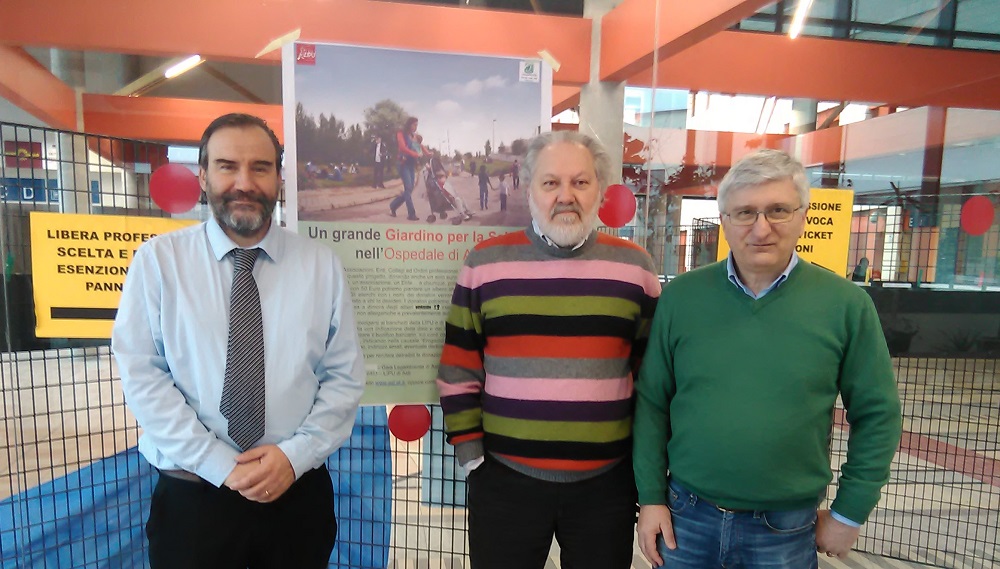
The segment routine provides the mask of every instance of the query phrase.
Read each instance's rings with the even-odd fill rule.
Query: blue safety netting
[[[146,567],[143,530],[157,475],[134,447],[0,501],[0,565],[3,569],[26,568],[99,568]],[[336,494],[338,538],[329,566],[339,569],[383,569],[388,563],[392,504],[391,458],[385,407],[364,407],[359,410],[356,424],[349,441],[328,460]]]

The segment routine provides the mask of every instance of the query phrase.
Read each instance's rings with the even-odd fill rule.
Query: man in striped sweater
[[[530,228],[484,241],[471,250],[455,288],[437,382],[450,443],[468,475],[470,551],[473,569],[543,568],[555,535],[559,543],[564,567],[612,569],[630,567],[636,498],[630,455],[634,382],[660,286],[654,264],[645,250],[631,243],[593,230],[610,174],[611,158],[594,138],[575,132],[545,133],[530,142],[523,167],[533,222]]]

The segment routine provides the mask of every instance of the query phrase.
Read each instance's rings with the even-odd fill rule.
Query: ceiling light
[[[200,55],[193,55],[170,67],[164,71],[164,77],[170,79],[182,74],[190,70],[200,64],[204,61]]]
[[[800,33],[804,24],[804,21],[812,4],[812,0],[799,0],[799,2],[793,17],[789,31],[789,37],[794,40]]]

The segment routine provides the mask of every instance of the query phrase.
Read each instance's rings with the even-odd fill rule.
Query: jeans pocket
[[[817,516],[816,508],[808,508],[806,509],[782,511],[766,511],[762,513],[761,518],[763,523],[770,531],[781,534],[791,534],[810,530],[815,527]]]
[[[669,484],[667,492],[667,505],[672,514],[680,514],[686,509],[690,502],[690,494],[686,491],[672,484]]]

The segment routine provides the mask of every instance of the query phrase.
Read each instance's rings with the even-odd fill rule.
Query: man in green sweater
[[[844,558],[858,537],[859,529],[879,500],[901,433],[900,405],[890,359],[875,308],[867,294],[845,278],[799,259],[794,248],[806,225],[809,190],[803,165],[781,151],[761,150],[739,161],[722,180],[718,191],[721,225],[732,251],[728,259],[679,276],[666,288],[657,306],[647,352],[641,369],[634,428],[634,467],[641,510],[637,526],[640,548],[652,565],[688,569],[733,568],[816,568],[818,553]],[[830,510],[817,511],[832,475],[828,449],[837,395],[842,398],[850,428],[847,460],[842,467],[838,490]]]

